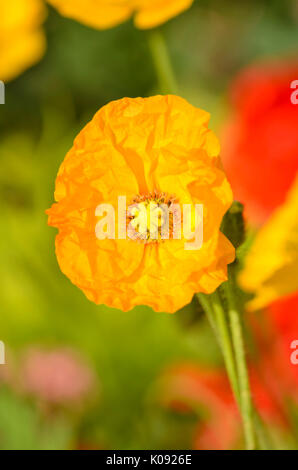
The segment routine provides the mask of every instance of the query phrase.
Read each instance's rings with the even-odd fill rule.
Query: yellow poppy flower
[[[194,0],[86,0],[83,2],[80,0],[48,0],[49,3],[56,8],[63,15],[74,19],[89,26],[99,29],[107,29],[123,22],[133,15],[136,26],[141,29],[152,28],[161,24],[185,10],[189,8]]]
[[[213,132],[208,129],[209,113],[192,106],[182,98],[174,96],[157,96],[148,98],[126,98],[112,102],[100,109],[77,137],[60,168],[56,179],[55,204],[48,210],[49,224],[60,229],[56,239],[56,253],[61,270],[83,291],[90,300],[126,311],[140,304],[148,305],[157,311],[173,312],[190,302],[195,292],[211,293],[227,278],[227,264],[234,260],[234,247],[219,230],[223,215],[232,203],[232,193],[219,160],[219,142]],[[138,225],[135,238],[117,239],[110,238],[98,239],[94,233],[99,219],[97,211],[98,204],[109,203],[116,209],[120,196],[126,196],[127,205],[136,204],[135,209],[162,201],[170,206],[174,200],[181,206],[187,203],[192,209],[196,203],[203,205],[203,244],[200,249],[191,250],[185,249],[185,237],[174,238],[174,224],[169,224],[171,234],[168,239],[161,239],[159,226],[154,240],[143,227],[143,219]]]
[[[254,243],[252,248],[247,257],[245,267],[239,278],[241,286],[246,290],[256,294],[254,299],[248,303],[248,308],[252,310],[263,308],[279,298],[298,291],[298,177],[297,177],[288,195],[286,202],[275,211],[273,215],[266,224],[259,232]]]
[[[42,0],[0,0],[0,79],[5,82],[10,80],[16,77],[39,60],[43,55],[45,48],[45,37],[41,29],[41,25],[45,17],[45,8]]]

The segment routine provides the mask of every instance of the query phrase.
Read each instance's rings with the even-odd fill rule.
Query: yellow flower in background
[[[125,21],[133,15],[136,26],[141,29],[153,28],[165,22],[190,7],[194,0],[84,0],[47,0],[50,4],[57,8],[62,15],[72,18],[80,22],[97,29],[105,29],[110,28]]]
[[[231,205],[233,199],[230,186],[222,169],[219,157],[219,142],[213,132],[208,129],[209,113],[192,106],[182,98],[174,96],[156,96],[148,98],[126,98],[112,102],[100,109],[77,137],[60,168],[56,179],[55,204],[48,210],[49,224],[60,229],[56,239],[56,253],[60,267],[64,274],[85,293],[89,300],[127,311],[139,304],[147,305],[158,311],[173,312],[190,302],[195,292],[212,293],[227,277],[227,264],[234,260],[234,247],[219,230],[223,215]],[[98,239],[95,234],[95,228],[99,218],[95,215],[98,204],[111,203],[116,210],[118,197],[125,195],[128,205],[135,202],[147,205],[161,200],[167,203],[175,199],[180,205],[189,204],[191,208],[196,204],[202,204],[204,209],[203,246],[197,250],[185,250],[185,239],[150,240],[142,237],[142,229],[136,239]]]
[[[43,55],[45,48],[45,36],[41,28],[41,25],[45,17],[45,8],[44,3],[40,0],[0,0],[0,79],[5,82],[10,80],[16,77],[39,60]]]
[[[255,293],[255,298],[247,304],[249,309],[254,310],[262,308],[282,297],[298,291],[298,176],[288,195],[286,202],[279,208],[275,212],[266,224],[259,232],[251,250],[247,256],[245,267],[240,276],[239,280],[242,287],[246,290]]]

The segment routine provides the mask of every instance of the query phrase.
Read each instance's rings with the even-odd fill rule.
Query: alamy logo
[[[0,364],[5,364],[5,346],[3,342],[4,341],[0,341]]]
[[[5,104],[5,87],[4,82],[0,80],[0,104]]]
[[[96,237],[100,240],[111,239],[116,239],[123,240],[127,238],[144,243],[158,243],[159,241],[171,239],[182,239],[186,240],[184,244],[185,250],[197,250],[201,248],[203,244],[203,204],[178,204],[173,197],[155,191],[146,195],[135,197],[133,203],[126,207],[126,196],[118,196],[118,207],[114,208],[113,204],[103,203],[98,205],[95,212],[95,216],[100,218],[96,225],[95,230]]]
[[[295,365],[297,365],[298,363],[298,340],[293,340],[291,343],[290,348],[294,350],[291,354],[290,359],[291,363]]]
[[[295,105],[297,105],[298,103],[298,80],[295,80],[291,82],[291,89],[292,89],[296,90],[292,92],[291,97],[291,103]]]

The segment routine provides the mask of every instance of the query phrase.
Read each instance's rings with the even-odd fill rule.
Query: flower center
[[[157,191],[153,191],[145,195],[137,195],[132,199],[132,203],[128,209],[127,216],[128,232],[131,239],[142,242],[146,244],[153,243],[157,243],[164,240],[173,238],[175,227],[180,221],[181,217],[177,207],[175,196],[171,196],[166,193]]]

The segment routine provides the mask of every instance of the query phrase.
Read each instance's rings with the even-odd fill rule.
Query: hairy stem
[[[218,292],[216,291],[211,295],[207,296],[203,294],[198,294],[199,299],[213,330],[214,330],[221,349],[230,383],[237,403],[240,403],[240,397],[237,374],[236,366],[234,358],[233,346],[231,341],[230,334],[224,310]]]
[[[233,291],[232,290],[230,280],[222,285],[228,300],[228,314],[230,322],[231,331],[238,377],[240,396],[240,405],[243,422],[246,445],[247,449],[255,449],[255,438],[253,422],[253,408],[247,367],[245,353],[244,341],[240,316],[235,304]]]

